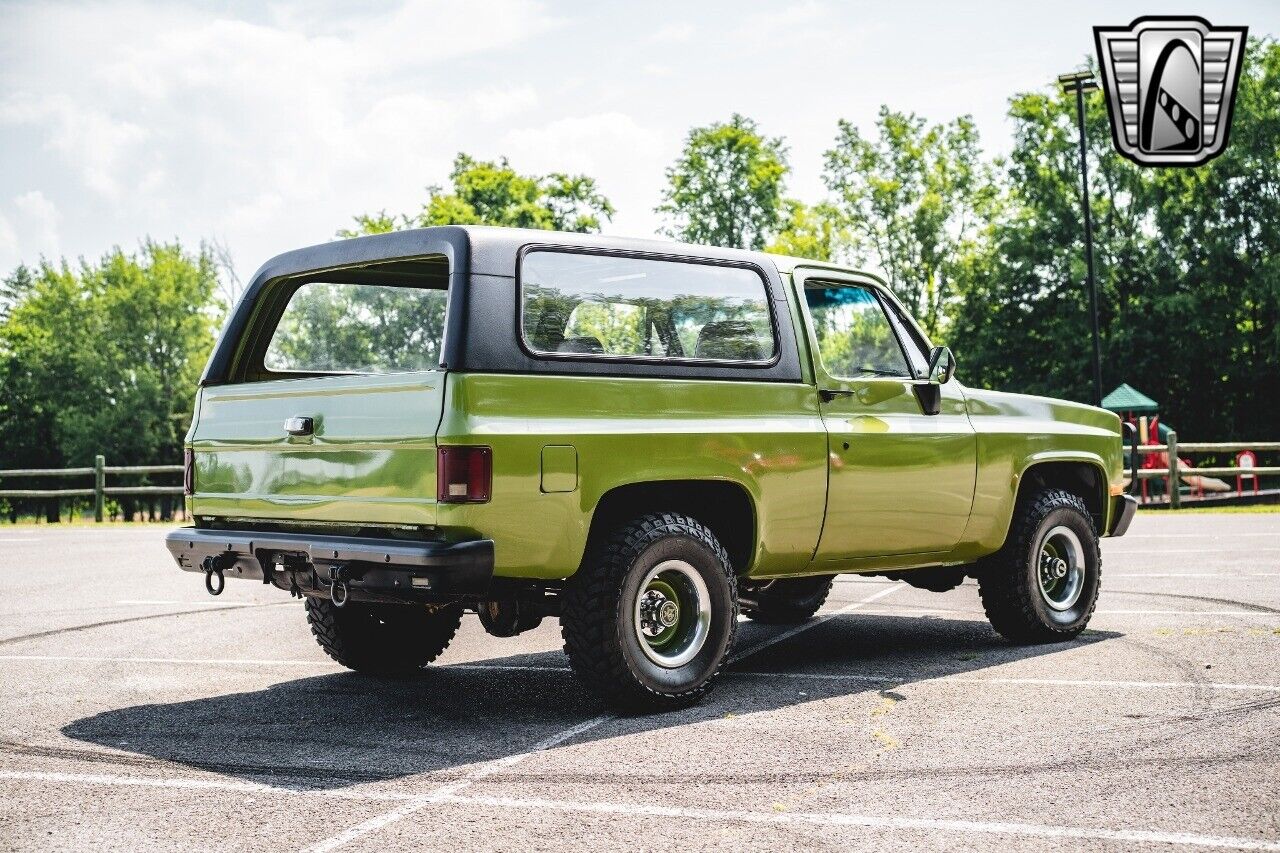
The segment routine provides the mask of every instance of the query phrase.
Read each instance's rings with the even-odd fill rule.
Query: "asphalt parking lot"
[[[799,630],[743,623],[733,662],[709,702],[681,713],[635,718],[613,717],[578,688],[567,669],[555,623],[508,641],[487,636],[472,615],[429,676],[406,682],[381,682],[345,672],[329,662],[310,638],[300,604],[273,589],[234,580],[218,600],[207,597],[200,578],[172,567],[158,527],[5,527],[0,536],[0,848],[19,850],[540,848],[653,850],[822,848],[829,849],[1280,849],[1280,515],[1143,515],[1125,538],[1104,543],[1103,593],[1091,629],[1077,643],[1035,648],[1010,647],[987,627],[973,585],[940,595],[877,579],[842,578],[822,615]]]

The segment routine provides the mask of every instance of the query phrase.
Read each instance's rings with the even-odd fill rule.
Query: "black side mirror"
[[[956,361],[950,349],[944,346],[937,346],[932,349],[930,353],[927,375],[929,381],[940,385],[945,384],[953,378],[956,368]]]

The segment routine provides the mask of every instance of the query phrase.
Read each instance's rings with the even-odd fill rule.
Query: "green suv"
[[[739,615],[769,623],[799,622],[817,613],[839,573],[877,574],[941,592],[973,576],[994,629],[1017,643],[1055,642],[1076,636],[1091,617],[1100,586],[1099,535],[1122,535],[1136,505],[1123,491],[1121,423],[1113,413],[1071,402],[964,388],[949,349],[932,345],[882,281],[851,269],[749,251],[540,231],[450,226],[333,242],[280,255],[259,270],[224,328],[202,379],[186,450],[188,508],[195,525],[172,532],[166,542],[181,569],[204,574],[209,592],[220,593],[227,577],[255,579],[303,597],[312,631],[328,655],[353,670],[389,675],[417,673],[446,649],[468,610],[495,636],[512,636],[558,617],[570,663],[581,679],[618,706],[653,709],[685,705],[708,691],[733,641]]]

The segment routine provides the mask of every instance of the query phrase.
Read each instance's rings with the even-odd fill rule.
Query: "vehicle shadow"
[[[121,749],[152,759],[299,790],[323,790],[426,773],[441,781],[463,777],[477,763],[528,752],[539,741],[608,711],[573,679],[563,653],[554,651],[435,666],[419,679],[387,681],[344,672],[284,681],[261,690],[165,704],[149,704],[110,710],[69,723],[61,732],[68,737],[110,749],[101,760],[118,760]],[[996,636],[985,622],[922,617],[851,614],[829,618],[811,629],[752,653],[751,649],[785,632],[781,627],[742,623],[733,661],[706,703],[689,709],[659,715],[612,718],[570,740],[569,744],[679,727],[734,714],[739,716],[860,693],[892,694],[893,690],[923,679],[977,672],[1009,661],[1059,654],[1120,635],[1091,630],[1072,643],[1032,647],[1013,647]]]

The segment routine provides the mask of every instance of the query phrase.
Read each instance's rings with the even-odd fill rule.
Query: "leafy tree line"
[[[92,465],[96,454],[106,454],[111,465],[172,464],[182,459],[182,439],[190,420],[195,384],[210,350],[220,313],[213,300],[217,279],[213,257],[207,248],[192,253],[179,245],[147,242],[133,255],[116,249],[96,262],[42,262],[36,267],[19,266],[0,286],[0,469],[82,467]],[[84,482],[6,480],[5,488],[84,488]],[[51,520],[57,520],[57,502],[44,506]],[[12,515],[20,508],[15,500],[3,508]],[[123,500],[128,514],[135,501]]]
[[[953,346],[966,384],[1090,400],[1091,351],[1081,223],[1074,101],[1049,87],[1010,99],[1014,142],[1006,158],[988,158],[968,116],[937,122],[884,107],[871,129],[840,120],[822,160],[824,197],[804,200],[788,195],[789,146],[741,114],[691,131],[666,177],[659,207],[665,233],[676,239],[772,251],[878,269],[933,338]],[[1195,169],[1139,168],[1115,153],[1101,94],[1088,97],[1087,128],[1106,388],[1125,380],[1161,402],[1163,416],[1189,438],[1274,438],[1280,418],[1280,104],[1280,44],[1254,39],[1245,55],[1229,147],[1210,164]],[[0,468],[85,466],[101,451],[116,465],[177,462],[198,376],[237,281],[220,245],[191,249],[147,241],[135,252],[113,251],[95,262],[46,261],[18,267],[0,282]],[[589,232],[602,231],[616,210],[592,177],[575,173],[520,174],[504,159],[488,162],[459,153],[446,187],[430,187],[418,212],[361,214],[339,237],[448,223],[472,223]],[[327,305],[320,294],[306,311],[355,316],[377,305]],[[351,339],[348,328],[341,347],[382,352],[383,343]],[[288,354],[301,358],[310,343],[298,338]]]

